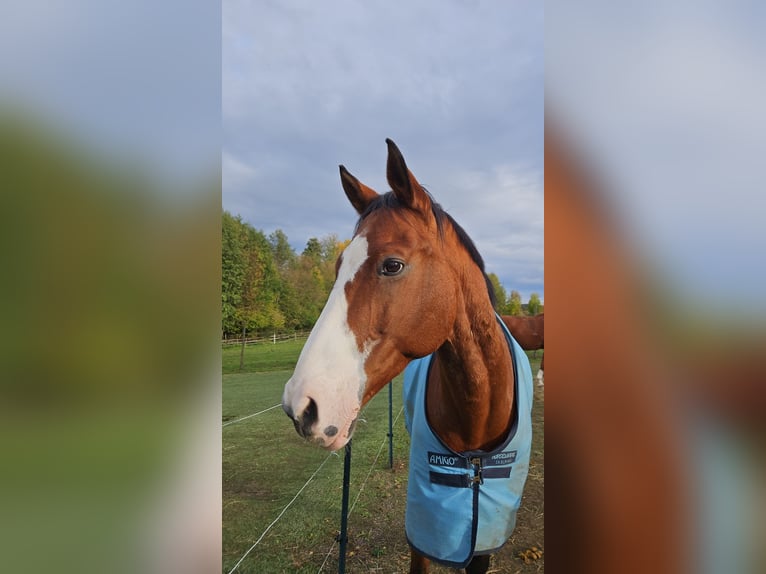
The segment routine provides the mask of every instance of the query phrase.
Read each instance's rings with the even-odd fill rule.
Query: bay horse
[[[693,490],[685,478],[686,459],[675,409],[681,402],[673,399],[671,377],[658,359],[655,334],[646,328],[647,308],[642,305],[634,257],[606,201],[603,186],[597,182],[576,145],[552,129],[546,117],[545,150],[545,186],[546,306],[554,311],[555,320],[548,325],[548,344],[557,354],[546,376],[546,501],[550,509],[546,516],[546,565],[576,574],[651,572],[661,574],[700,571],[688,562],[691,549],[683,531],[689,522],[687,498]]]
[[[741,511],[749,506],[760,509],[761,498],[750,504],[741,498],[750,495],[736,463],[737,444],[759,444],[766,432],[766,362],[763,361],[763,338],[745,341],[723,332],[723,339],[696,347],[676,338],[677,316],[664,316],[667,309],[689,304],[684,300],[665,307],[656,305],[661,292],[666,306],[671,296],[666,281],[659,282],[647,266],[646,252],[639,256],[625,233],[626,225],[612,203],[611,190],[599,176],[597,159],[582,152],[588,147],[574,135],[556,128],[556,117],[545,117],[545,256],[546,306],[553,310],[555,320],[548,325],[548,348],[555,349],[556,359],[547,373],[545,416],[546,500],[546,566],[573,574],[676,574],[680,572],[743,571],[740,565],[762,563],[763,553],[755,557],[746,552],[762,552],[762,530],[758,510],[754,513],[754,524]],[[718,339],[723,325],[694,316],[692,335],[712,335]]]
[[[345,446],[351,438],[360,409],[393,378],[405,369],[405,403],[408,429],[413,435],[405,528],[411,549],[410,573],[427,573],[432,559],[474,574],[486,573],[492,553],[505,543],[515,524],[515,513],[527,473],[531,434],[532,377],[529,362],[494,311],[492,286],[487,277],[481,257],[465,231],[439,206],[413,176],[395,143],[388,138],[387,179],[392,191],[381,195],[359,181],[340,165],[341,185],[359,216],[353,238],[336,262],[336,280],[325,306],[300,355],[293,374],[285,386],[282,405],[300,435],[333,452]],[[485,488],[495,487],[502,475],[509,475],[518,490],[508,512],[497,506],[490,511],[502,518],[497,545],[482,549],[477,541],[490,527],[477,501],[486,499]],[[426,531],[440,532],[453,523],[464,529],[451,540],[462,548],[446,548],[451,558],[436,555],[422,538]],[[417,505],[413,474],[424,469],[434,488],[441,488],[449,501],[435,500]],[[469,519],[450,514],[433,520],[423,512],[441,504],[452,512],[467,492]],[[413,419],[425,419],[435,452],[417,451]],[[502,451],[518,439],[524,441],[511,452]],[[415,370],[424,377],[418,383]]]
[[[544,349],[544,313],[532,316],[522,316],[502,315],[501,318],[514,338],[524,350],[532,351]],[[544,352],[541,360],[540,367],[536,376],[539,386],[543,386],[544,360]]]

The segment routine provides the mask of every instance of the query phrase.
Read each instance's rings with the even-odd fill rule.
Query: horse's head
[[[400,151],[390,139],[388,143],[387,180],[393,191],[382,195],[361,183],[340,165],[341,182],[347,197],[360,216],[354,237],[336,262],[336,281],[325,306],[301,354],[293,375],[285,386],[282,407],[293,420],[299,433],[331,450],[342,448],[349,440],[360,408],[413,359],[432,353],[450,336],[458,305],[459,283],[470,259],[465,249],[455,249],[458,233],[465,234],[432,200],[408,169]]]

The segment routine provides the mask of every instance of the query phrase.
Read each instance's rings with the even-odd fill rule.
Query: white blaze
[[[338,435],[326,439],[326,446],[337,443],[339,448],[345,444],[350,424],[357,416],[366,382],[364,365],[371,347],[367,344],[360,353],[355,336],[348,324],[348,303],[344,288],[353,278],[368,257],[368,245],[365,236],[358,236],[345,248],[337,278],[327,302],[302,351],[292,377],[286,384],[283,401],[299,417],[312,399],[317,403],[318,420],[314,428],[315,437],[322,438],[323,430],[330,426],[338,428]]]

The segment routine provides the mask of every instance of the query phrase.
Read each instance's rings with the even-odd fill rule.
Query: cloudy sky
[[[63,4],[28,0],[3,11],[0,21],[0,113],[31,113],[48,128],[60,130],[104,159],[116,164],[140,166],[174,183],[180,183],[183,190],[174,200],[185,201],[184,192],[200,187],[199,180],[210,181],[210,173],[217,173],[220,148],[221,95],[220,91],[221,47],[220,3],[208,0],[191,2],[184,0],[117,2],[94,0],[71,0]]]
[[[496,273],[507,290],[517,289],[525,302],[533,291],[544,297],[543,250],[543,11],[541,2],[492,3],[437,0],[410,5],[380,1],[363,2],[261,1],[232,0],[223,3],[222,97],[223,121],[223,208],[267,233],[282,228],[297,251],[302,251],[308,239],[335,233],[342,239],[350,237],[357,217],[340,187],[337,164],[344,164],[356,177],[381,192],[389,190],[385,180],[386,136],[395,140],[412,171],[441,205],[467,230],[484,257],[488,271]]]
[[[765,198],[762,166],[766,155],[766,115],[762,112],[766,94],[764,17],[766,12],[763,2],[697,2],[689,0],[643,2],[629,6],[604,0],[546,2],[546,101],[576,139],[579,152],[587,154],[610,192],[610,207],[620,215],[620,231],[629,236],[650,267],[684,296],[706,309],[731,314],[766,317],[766,234],[764,230]]]

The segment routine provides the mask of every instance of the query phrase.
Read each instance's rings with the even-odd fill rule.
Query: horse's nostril
[[[318,416],[317,403],[311,398],[309,398],[309,404],[299,418],[296,427],[301,435],[305,437],[309,436],[311,433],[311,428],[317,420]]]

